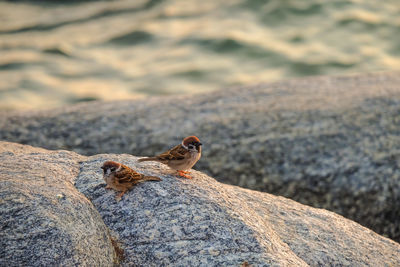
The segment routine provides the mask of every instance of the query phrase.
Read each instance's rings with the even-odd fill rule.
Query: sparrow
[[[159,177],[152,176],[148,176],[139,173],[135,171],[129,167],[120,163],[112,161],[107,161],[103,163],[102,168],[104,173],[103,177],[107,185],[105,188],[108,189],[112,188],[117,191],[121,191],[116,198],[119,201],[126,192],[138,183],[146,181],[162,181]]]
[[[165,152],[154,157],[150,157],[142,158],[138,160],[139,162],[148,161],[156,161],[165,164],[174,170],[178,171],[178,175],[184,177],[191,179],[192,177],[188,175],[189,171],[185,171],[192,168],[201,157],[201,148],[202,144],[199,139],[195,136],[189,136],[184,138],[181,144],[178,145]]]

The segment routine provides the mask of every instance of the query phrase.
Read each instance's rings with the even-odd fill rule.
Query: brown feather
[[[171,149],[170,150],[156,156],[156,157],[159,161],[176,160],[181,160],[185,158],[185,156],[188,152],[189,151],[180,144]]]
[[[171,168],[178,171],[182,171],[187,170],[193,167],[200,158],[201,156],[201,147],[202,145],[197,137],[193,136],[189,136],[184,139],[181,144],[178,145],[169,150],[154,157],[148,157],[139,159],[139,162],[148,161],[156,161],[165,164]]]
[[[158,177],[154,176],[143,176],[141,180],[139,181],[162,181],[162,179]]]
[[[120,184],[127,183],[131,183],[135,181],[136,180],[140,180],[142,176],[142,174],[141,174],[122,164],[121,163],[122,169],[118,172],[114,174],[114,175],[116,179]]]
[[[181,144],[179,144],[171,149],[154,157],[152,157],[142,158],[138,160],[139,162],[148,161],[156,161],[164,163],[171,160],[181,160],[185,158],[185,154],[188,153],[188,150],[184,148]]]
[[[120,163],[112,161],[107,161],[103,164],[102,168],[104,171],[104,178],[107,184],[107,188],[112,188],[122,193],[117,196],[117,199],[120,199],[126,191],[130,189],[137,184],[141,182],[148,181],[163,181],[159,177],[151,176],[147,176],[139,173],[135,171],[129,167]],[[110,174],[109,172],[110,168],[112,170]]]

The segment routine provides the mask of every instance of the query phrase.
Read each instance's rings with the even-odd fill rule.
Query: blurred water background
[[[252,84],[286,78],[311,75],[354,73],[383,70],[400,70],[400,5],[398,0],[377,1],[373,0],[271,0],[267,1],[255,0],[164,0],[110,1],[12,1],[0,2],[0,110],[17,110],[35,108],[48,108],[85,101],[139,98],[151,95],[164,95],[205,92],[235,85]]]

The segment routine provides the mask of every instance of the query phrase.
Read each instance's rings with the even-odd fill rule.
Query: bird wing
[[[116,181],[120,184],[129,184],[134,183],[142,178],[142,174],[139,173],[133,170],[127,166],[123,165],[121,170],[115,174]]]
[[[161,161],[180,160],[184,159],[186,155],[188,152],[188,150],[186,149],[180,144],[169,150],[161,154],[156,156],[157,159]]]

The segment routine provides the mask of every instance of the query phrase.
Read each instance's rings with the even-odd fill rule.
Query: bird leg
[[[187,171],[183,171],[179,170],[178,173],[178,175],[189,179],[193,179],[192,178],[190,175],[186,175],[191,172]]]
[[[123,191],[121,192],[116,196],[116,200],[119,202],[122,198],[122,197],[125,193],[127,191]]]

